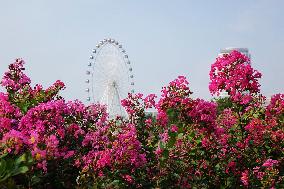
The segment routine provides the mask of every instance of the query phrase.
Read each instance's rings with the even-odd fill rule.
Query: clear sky
[[[45,87],[51,85],[55,80],[59,79],[66,83],[67,89],[61,94],[68,99],[78,99],[84,101],[86,95],[84,91],[86,87],[84,83],[88,60],[92,48],[102,39],[111,37],[121,42],[125,48],[133,65],[137,92],[159,94],[161,88],[179,75],[185,75],[189,80],[191,89],[194,93],[194,97],[199,97],[210,99],[210,94],[208,88],[210,66],[214,61],[221,48],[228,47],[248,47],[252,57],[252,63],[254,67],[263,73],[262,83],[262,92],[266,95],[284,92],[284,62],[283,58],[284,44],[284,0],[274,0],[197,0],[193,1],[187,0],[140,0],[52,0],[13,0],[7,1],[1,0],[0,9],[0,71],[1,77],[7,69],[8,64],[18,57],[22,57],[26,62],[27,73],[34,83],[41,83]]]

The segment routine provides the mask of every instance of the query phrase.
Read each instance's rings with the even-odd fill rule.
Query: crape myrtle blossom
[[[9,71],[4,73],[4,76],[1,81],[1,85],[7,89],[8,90],[16,91],[22,88],[26,85],[29,85],[31,82],[30,78],[25,75],[22,71],[23,69],[24,71],[24,66],[25,62],[21,59],[16,59],[15,63],[10,64],[9,67]]]
[[[9,131],[13,128],[17,126],[18,120],[19,119],[20,119],[22,115],[19,108],[9,102],[9,100],[8,95],[4,94],[5,93],[0,93],[0,137],[5,133]]]
[[[90,131],[86,136],[83,142],[82,141],[83,148],[88,147],[90,144],[92,147],[88,153],[82,156],[82,158],[76,160],[76,165],[83,168],[83,172],[88,172],[95,176],[99,177],[103,177],[107,175],[116,170],[123,169],[129,171],[129,173],[133,173],[133,172],[141,167],[145,166],[146,162],[146,156],[143,152],[141,147],[141,143],[137,140],[136,133],[136,127],[132,124],[127,124],[121,128],[122,130],[117,133],[112,134],[108,133],[110,128],[109,126],[102,127],[95,131]],[[120,175],[124,180],[125,176]],[[125,180],[128,182],[131,180],[127,179]]]
[[[1,152],[3,148],[3,152],[0,153],[2,154],[8,153],[12,154],[16,154],[15,155],[20,153],[24,151],[22,150],[26,150],[25,145],[27,142],[28,138],[22,132],[12,129],[11,130],[4,134],[3,135],[2,139],[0,140],[1,144],[0,148]]]
[[[13,117],[16,118],[20,118],[22,115],[19,108],[15,106],[9,102],[9,99],[7,94],[1,93],[0,94],[0,117],[13,118]]]
[[[221,127],[225,129],[226,130],[228,130],[237,123],[237,117],[233,111],[231,109],[227,108],[225,109],[224,109],[222,113],[219,115],[217,123],[219,127]]]
[[[78,141],[79,135],[84,136],[85,132],[78,126],[74,122],[76,122],[76,117],[80,117],[84,113],[85,109],[80,109],[80,106],[76,106],[79,103],[70,104],[72,102],[66,103],[62,100],[57,100],[41,104],[29,110],[25,116],[24,115],[19,124],[19,130],[24,134],[29,137],[28,144],[27,144],[31,150],[32,154],[35,158],[41,164],[41,160],[48,160],[62,158],[69,158],[73,156],[76,149],[72,149],[72,143]],[[73,121],[68,127],[70,118]],[[47,169],[43,165],[43,169]],[[74,109],[75,105],[77,109]]]
[[[143,94],[139,93],[136,94],[128,93],[128,97],[127,98],[122,100],[121,103],[122,107],[123,106],[130,117],[130,119],[136,118],[140,116],[140,115],[144,115],[143,103],[142,100]]]
[[[193,108],[188,114],[192,119],[195,123],[203,123],[207,126],[204,127],[209,131],[214,131],[216,126],[215,123],[216,118],[217,114],[217,104],[213,102],[208,102],[202,99],[197,99],[194,101],[194,105]]]
[[[273,167],[274,165],[278,165],[278,161],[277,160],[267,159],[263,164],[262,166],[265,167]]]
[[[128,114],[129,118],[133,120],[134,119],[138,119],[136,118],[145,116],[145,110],[151,109],[151,108],[155,107],[156,101],[155,103],[155,99],[158,97],[154,94],[151,94],[143,98],[143,94],[139,93],[136,94],[128,93],[128,95],[126,99],[121,100],[121,104],[125,109]]]
[[[249,171],[247,170],[245,170],[242,174],[241,180],[244,186],[247,187],[249,186]]]
[[[279,169],[276,167],[279,167],[279,161],[271,159],[267,159],[261,166],[257,166],[253,168],[253,173],[254,177],[256,177],[258,181],[260,181],[264,187],[269,188],[280,188],[279,185],[277,187],[277,183],[279,183],[279,181],[283,180],[283,177],[279,177],[277,176],[279,173]]]
[[[155,99],[158,97],[154,94],[151,94],[147,96],[143,99],[145,105],[145,109],[147,109],[155,107],[156,101],[155,103]]]
[[[165,126],[169,123],[168,122],[167,110],[172,109],[173,109],[177,112],[181,111],[181,112],[180,116],[187,116],[188,113],[190,109],[192,109],[193,104],[193,100],[189,97],[192,93],[189,89],[188,84],[189,84],[187,80],[184,76],[179,76],[178,78],[173,81],[171,81],[167,87],[163,87],[162,92],[161,98],[156,105],[156,108],[158,112],[157,118],[160,124],[160,125]],[[182,119],[184,118],[180,117],[178,118]]]
[[[29,109],[39,104],[40,103],[49,101],[55,99],[59,99],[62,98],[58,95],[59,91],[64,89],[65,87],[64,83],[58,80],[50,87],[44,91],[43,87],[39,84],[36,84],[33,88],[31,85],[31,81],[29,77],[23,72],[25,70],[24,66],[25,62],[21,59],[16,59],[16,61],[9,65],[9,71],[5,72],[4,76],[1,81],[1,85],[6,88],[8,97],[11,103],[14,104],[20,108],[21,112],[25,112]]]
[[[158,113],[157,118],[161,125],[165,126],[168,122],[167,110],[172,109],[177,115],[180,120],[186,119],[190,119],[193,123],[202,123],[206,124],[205,129],[213,131],[215,128],[215,123],[217,111],[216,107],[217,107],[216,103],[212,102],[208,102],[202,99],[196,98],[198,99],[192,99],[189,95],[193,93],[189,89],[188,85],[189,83],[184,76],[180,76],[173,81],[169,83],[169,86],[162,89],[162,97],[156,105]]]
[[[266,115],[269,117],[276,116],[280,116],[284,114],[284,94],[276,94],[271,97],[270,102],[267,107],[266,110]]]
[[[220,57],[216,59],[215,63],[212,64],[210,74],[210,80],[209,89],[211,94],[215,94],[219,95],[221,91],[227,91],[233,101],[241,102],[239,103],[243,104],[248,104],[252,99],[251,95],[259,93],[260,89],[259,90],[260,85],[257,79],[261,78],[261,73],[251,67],[250,61],[248,57],[241,53],[237,51],[233,51],[229,54],[225,54]]]

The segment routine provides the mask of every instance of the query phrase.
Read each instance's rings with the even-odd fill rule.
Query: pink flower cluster
[[[273,116],[279,116],[284,114],[284,94],[277,94],[272,96],[269,104],[266,109],[266,115],[270,117]]]
[[[1,85],[7,89],[7,90],[11,90],[16,91],[31,83],[31,82],[30,78],[25,75],[22,71],[23,69],[24,71],[24,67],[23,67],[25,62],[21,59],[16,59],[16,62],[12,64],[9,65],[9,71],[5,73],[3,79],[2,77]]]
[[[22,132],[12,129],[11,130],[5,133],[0,141],[1,143],[1,148],[0,146],[1,154],[3,154],[7,153],[16,155],[22,152],[24,151],[22,150],[26,150],[25,145],[28,141],[27,142],[28,138]],[[2,150],[3,148],[3,152]]]
[[[254,94],[259,93],[260,84],[258,83],[258,79],[261,78],[261,73],[251,67],[249,58],[237,51],[233,51],[229,54],[225,54],[222,56],[217,58],[215,63],[211,67],[210,76],[210,80],[209,89],[211,93],[219,95],[220,91],[225,91],[229,94],[233,101],[241,102],[241,104],[248,104],[252,99],[251,95]]]
[[[5,93],[0,93],[0,137],[5,133],[12,129],[12,128],[16,126],[17,122],[17,121],[22,115],[19,108],[11,104],[9,101],[8,95],[4,94]]]
[[[47,160],[62,158],[69,158],[74,155],[74,151],[71,147],[73,142],[77,141],[78,137],[84,136],[85,132],[80,127],[76,125],[77,117],[84,113],[85,109],[82,109],[82,105],[77,102],[73,103],[72,102],[66,103],[62,100],[52,101],[45,103],[43,103],[29,110],[22,118],[19,125],[19,130],[28,137],[28,142],[27,144],[34,158],[41,164],[45,165]],[[70,115],[73,119],[73,123],[69,126],[68,119]],[[46,171],[46,166],[41,167]],[[76,109],[72,108],[76,105]]]
[[[248,187],[249,185],[249,172],[250,171],[246,170],[242,173],[241,180],[242,182],[245,187]]]
[[[134,118],[144,113],[143,105],[141,101],[143,96],[144,95],[140,93],[136,94],[129,93],[128,96],[128,98],[122,100],[121,103],[122,105],[126,110],[129,116],[134,117]]]
[[[176,110],[177,112],[182,111],[180,119],[184,119],[181,117],[188,116],[188,115],[189,110],[193,108],[192,107],[194,103],[194,101],[189,97],[192,93],[189,89],[188,84],[189,84],[185,76],[179,76],[178,78],[173,81],[171,81],[167,87],[163,87],[162,92],[161,98],[156,105],[156,108],[158,112],[157,119],[162,126],[166,126],[168,122],[167,110],[172,109]]]
[[[194,123],[196,123],[208,130],[213,131],[215,128],[215,122],[217,114],[217,107],[216,103],[206,101],[202,99],[192,99],[189,95],[193,93],[189,89],[188,82],[184,76],[180,76],[172,82],[170,82],[168,87],[164,87],[162,91],[162,97],[159,101],[156,106],[158,113],[157,118],[161,125],[165,126],[168,122],[167,110],[172,109],[178,115],[180,120],[185,120],[190,119]],[[201,123],[205,124],[205,128]]]
[[[271,159],[267,159],[263,164],[262,166],[265,167],[273,167],[274,165],[278,165],[278,161],[276,160]]]
[[[230,129],[233,126],[237,123],[237,117],[234,112],[230,109],[224,109],[222,113],[220,114],[218,119],[217,122],[218,126],[225,129],[226,130]]]
[[[135,94],[129,93],[127,98],[122,100],[121,103],[121,104],[125,109],[128,114],[129,117],[132,121],[144,115],[145,115],[145,110],[155,107],[156,101],[155,103],[155,98],[158,97],[154,94],[151,94],[143,98],[143,94],[139,93]]]
[[[96,175],[101,177],[108,173],[106,171],[114,171],[117,169],[129,169],[131,173],[136,169],[145,165],[146,161],[145,153],[142,152],[141,144],[137,138],[136,129],[133,124],[127,124],[120,129],[122,130],[112,134],[108,133],[110,128],[107,124],[105,127],[98,128],[98,130],[88,132],[83,142],[83,147],[92,146],[91,150],[80,159],[76,159],[76,165],[82,167],[85,172],[89,171]]]
[[[205,123],[207,129],[213,131],[215,128],[215,122],[217,114],[217,104],[213,102],[209,102],[202,99],[196,99],[194,104],[193,108],[188,114],[192,119],[195,123]]]

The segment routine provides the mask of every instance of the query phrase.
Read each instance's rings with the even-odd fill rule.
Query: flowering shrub
[[[0,93],[0,187],[17,188],[156,188],[284,188],[284,157],[283,153],[284,145],[284,94],[277,94],[272,97],[269,104],[265,106],[265,97],[260,94],[260,85],[258,81],[262,74],[252,68],[247,57],[236,51],[218,58],[211,68],[209,89],[212,94],[218,94],[222,91],[227,91],[229,97],[208,101],[199,98],[194,99],[187,80],[184,76],[180,76],[167,86],[162,88],[162,94],[160,98],[153,94],[146,96],[142,94],[130,94],[121,102],[129,116],[109,119],[105,106],[98,104],[87,106],[77,100],[66,102],[58,93],[65,88],[65,84],[58,80],[50,87],[45,89],[40,85],[31,86],[31,80],[24,73],[24,60],[18,59],[9,66],[9,70],[4,75],[0,85],[6,88],[7,93]],[[157,116],[147,114],[148,109],[157,111]]]

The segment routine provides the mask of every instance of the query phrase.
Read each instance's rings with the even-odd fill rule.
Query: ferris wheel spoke
[[[94,72],[96,72],[100,74],[105,77],[107,77],[107,75],[98,68],[94,68]]]
[[[95,65],[93,67],[93,71],[99,72],[101,74],[106,77],[107,77],[106,73],[106,69],[101,65],[101,63],[98,64],[98,62],[95,62]]]

